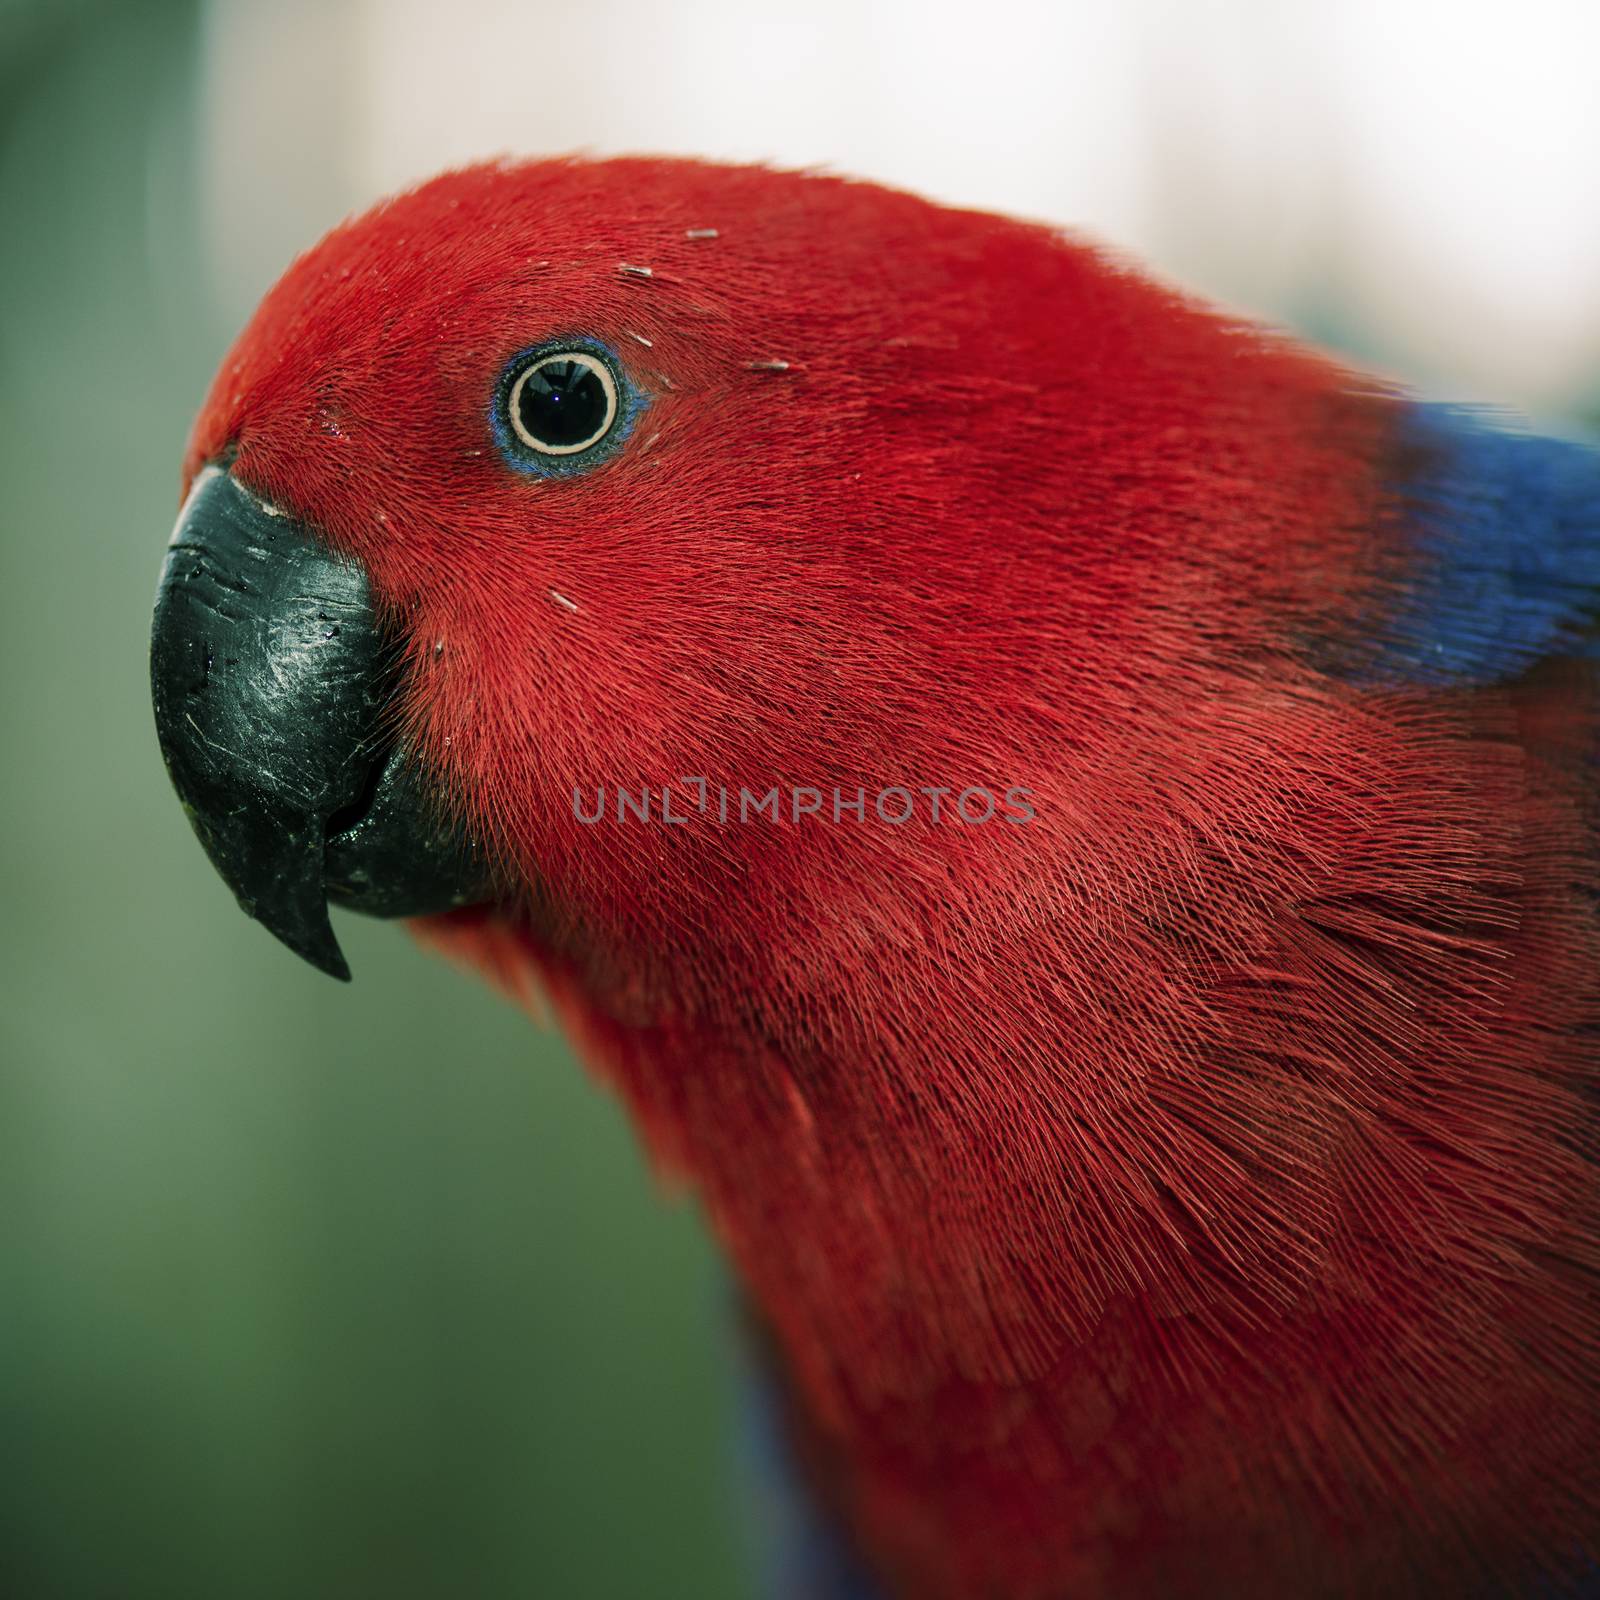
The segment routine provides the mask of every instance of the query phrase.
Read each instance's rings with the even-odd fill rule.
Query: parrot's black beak
[[[329,923],[328,901],[391,918],[440,911],[490,898],[490,876],[481,850],[432,800],[423,777],[393,738],[396,650],[381,626],[363,568],[334,554],[314,531],[264,502],[219,467],[209,466],[197,476],[170,541],[157,595],[150,653],[155,722],[169,773],[201,843],[244,910],[312,964],[341,980],[351,975]]]

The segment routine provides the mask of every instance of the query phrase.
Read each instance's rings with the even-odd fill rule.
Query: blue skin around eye
[[[1408,594],[1382,627],[1378,674],[1430,685],[1505,681],[1547,656],[1600,659],[1595,623],[1600,614],[1600,454],[1582,445],[1552,438],[1502,431],[1467,409],[1418,403],[1406,408],[1394,446],[1395,476],[1391,484],[1414,541],[1416,560]]]
[[[559,478],[583,475],[613,458],[621,449],[650,400],[631,383],[620,359],[607,344],[586,336],[576,335],[546,339],[517,353],[503,368],[490,402],[489,419],[491,431],[503,461],[516,472],[544,478]],[[605,361],[616,383],[618,413],[608,434],[592,448],[570,456],[544,456],[526,446],[515,435],[506,417],[506,404],[512,383],[525,366],[537,359],[570,349]]]

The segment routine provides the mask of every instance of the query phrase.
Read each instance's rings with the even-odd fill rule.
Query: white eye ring
[[[509,392],[506,403],[507,419],[517,438],[531,450],[546,456],[565,456],[577,454],[591,448],[610,431],[618,416],[618,399],[616,379],[607,363],[583,350],[567,349],[548,352],[528,364],[518,375]],[[529,381],[546,368],[557,365],[582,368],[585,377],[591,376],[598,382],[603,398],[598,420],[586,428],[583,437],[563,442],[553,442],[536,434],[524,414],[525,406],[533,397],[526,392]],[[554,387],[546,379],[542,387],[547,407]],[[594,412],[594,398],[591,392],[586,403],[588,410]],[[574,385],[570,382],[560,386],[563,392],[572,392]],[[567,421],[552,410],[551,421]]]

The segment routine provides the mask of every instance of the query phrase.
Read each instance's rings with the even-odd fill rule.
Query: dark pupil
[[[590,365],[576,360],[556,359],[545,362],[527,376],[518,395],[519,422],[530,437],[548,446],[559,447],[588,443],[606,424],[607,394],[599,377]]]

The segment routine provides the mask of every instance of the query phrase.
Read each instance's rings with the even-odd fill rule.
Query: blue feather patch
[[[761,1352],[747,1335],[743,1350],[741,1456],[746,1499],[764,1600],[879,1600],[880,1592],[839,1530],[832,1528],[805,1479],[791,1442],[782,1393]]]
[[[1391,489],[1399,502],[1416,558],[1408,594],[1384,626],[1380,672],[1426,683],[1484,683],[1507,679],[1548,656],[1600,657],[1594,626],[1600,611],[1600,454],[1581,445],[1551,438],[1498,430],[1474,412],[1443,405],[1408,405],[1396,441]]]

